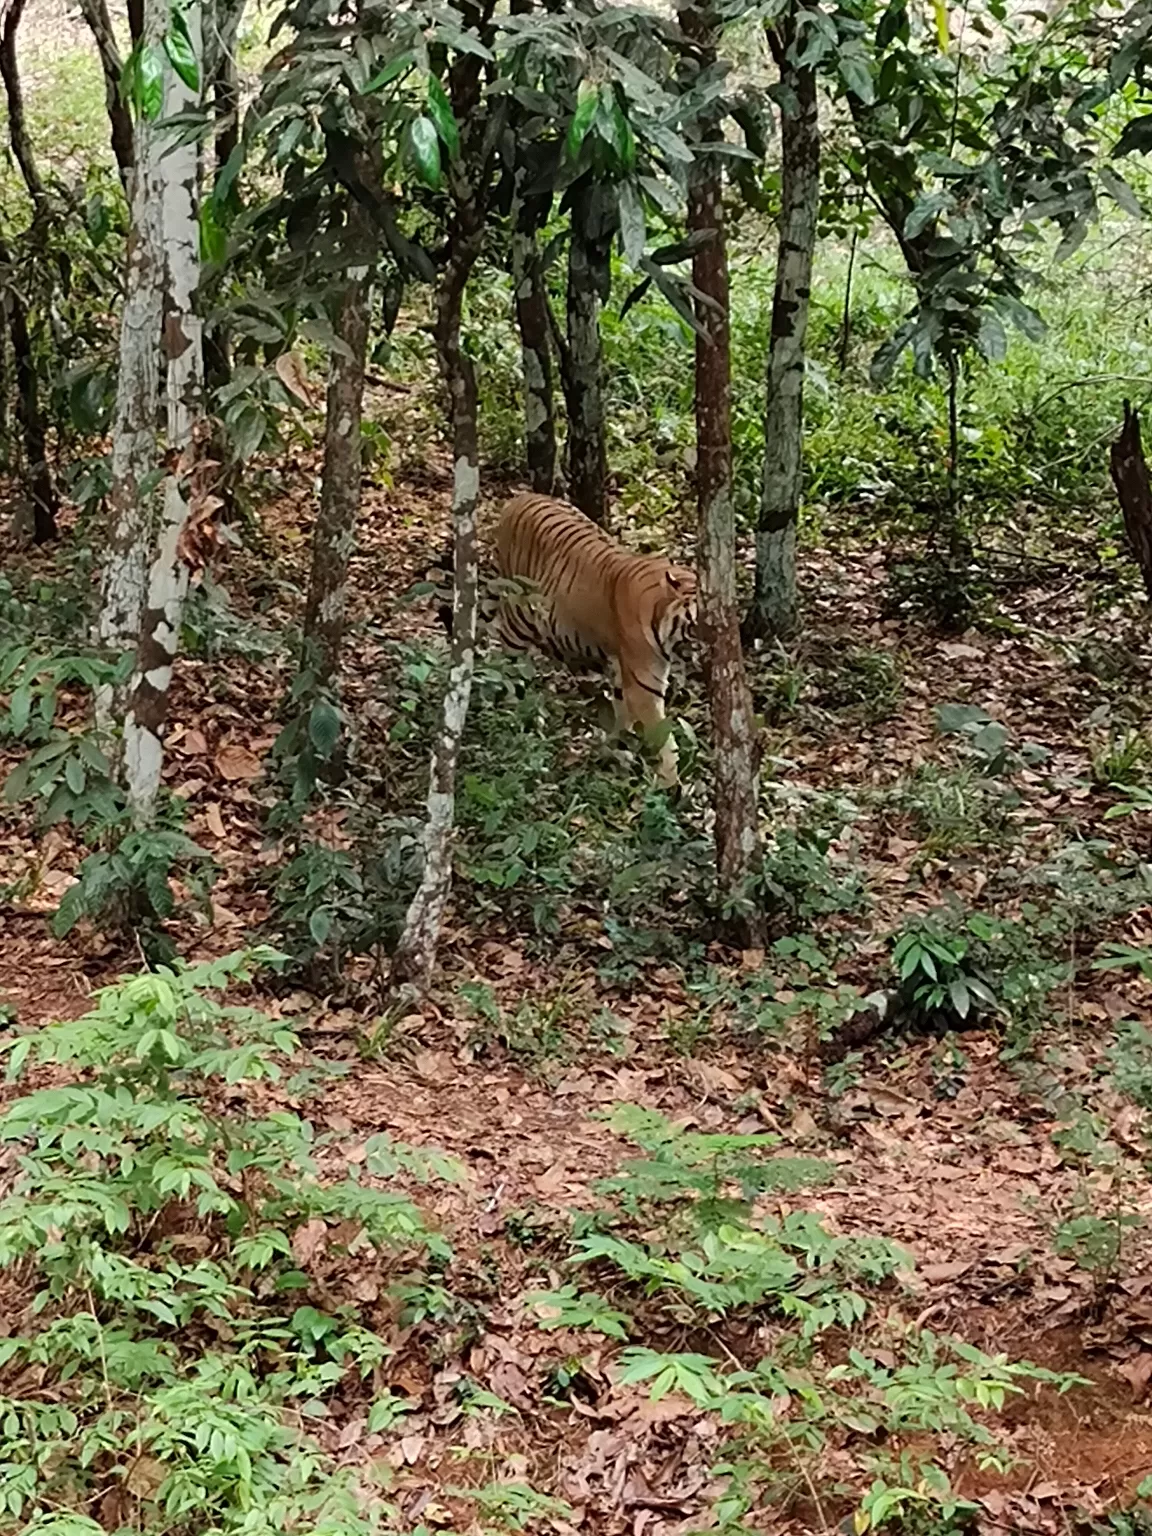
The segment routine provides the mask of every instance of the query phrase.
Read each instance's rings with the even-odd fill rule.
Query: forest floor
[[[814,1210],[837,1232],[880,1234],[908,1247],[916,1270],[882,1301],[887,1315],[1089,1380],[1066,1393],[1031,1385],[1004,1413],[1013,1467],[983,1471],[959,1442],[938,1451],[959,1493],[978,1501],[985,1530],[1067,1530],[1070,1509],[1093,1513],[1130,1498],[1152,1467],[1152,1202],[1143,1119],[1109,1079],[1108,1052],[1117,1022],[1152,1025],[1152,986],[1138,969],[1102,971],[1078,964],[1036,1033],[1012,1040],[996,1025],[936,1039],[884,1034],[825,1072],[804,1021],[765,1037],[738,1028],[734,1005],[744,978],[775,971],[779,997],[791,985],[782,957],[708,949],[712,985],[729,989],[704,1017],[691,966],[667,955],[643,962],[626,986],[595,962],[612,942],[542,941],[498,919],[477,921],[462,885],[444,938],[438,986],[426,1007],[382,1033],[370,1005],[300,992],[255,994],[261,1006],[292,1019],[305,1045],[302,1070],[323,1069],[324,1089],[279,1095],[334,1137],[333,1163],[361,1161],[364,1140],[378,1132],[458,1156],[467,1176],[433,1197],[430,1211],[454,1242],[453,1289],[479,1310],[460,1347],[421,1328],[396,1332],[388,1382],[416,1402],[399,1436],[366,1435],[363,1417],[332,1425],[332,1448],[349,1463],[367,1453],[391,1462],[396,1501],[409,1526],[451,1524],[462,1454],[568,1503],[552,1526],[655,1536],[700,1529],[722,1485],[712,1470],[718,1426],[678,1392],[653,1404],[642,1387],[612,1381],[609,1348],[542,1331],[513,1304],[575,1212],[599,1207],[598,1180],[619,1170],[628,1150],[597,1115],[620,1102],[648,1107],[701,1132],[775,1132],[781,1150],[828,1159],[836,1176],[815,1192],[760,1200],[759,1211]],[[884,966],[885,936],[910,914],[955,896],[975,904],[995,869],[1035,867],[1049,847],[1123,837],[1148,859],[1147,816],[1105,822],[1112,795],[1093,778],[1093,743],[1113,718],[1144,712],[1152,646],[1133,603],[1068,564],[1004,593],[1000,624],[945,638],[914,619],[884,617],[885,556],[875,549],[825,547],[803,557],[809,627],[791,662],[800,705],[769,712],[768,759],[791,790],[838,791],[860,802],[850,854],[870,893],[869,921],[837,978],[865,983]],[[276,713],[291,659],[233,655],[181,664],[169,741],[168,784],[188,804],[187,829],[217,862],[211,919],[174,928],[186,958],[225,953],[248,943],[270,916],[262,766],[279,728]],[[94,989],[135,967],[137,957],[90,928],[56,941],[45,920],[72,879],[79,853],[67,831],[36,832],[12,810],[0,825],[0,883],[22,893],[0,919],[0,997],[24,1028],[82,1014]],[[437,634],[431,606],[400,599],[445,543],[447,483],[434,471],[398,468],[393,486],[369,490],[353,577],[357,606],[344,695],[362,733],[384,740],[389,722],[378,684],[390,641]],[[885,794],[941,753],[934,710],[952,702],[975,704],[1047,755],[1042,766],[1017,766],[1008,829],[994,846],[919,830]],[[238,609],[290,616],[307,549],[310,463],[298,464],[262,510],[260,547],[235,552],[221,574]],[[827,1529],[848,1507],[835,1494],[848,1453],[832,1445],[796,1476],[792,1497],[756,1514],[758,1530]],[[1123,1252],[1103,1276],[1056,1249],[1053,1232],[1084,1206],[1132,1217]],[[542,1383],[566,1345],[582,1356],[589,1400],[547,1401]],[[513,1408],[483,1426],[460,1418],[451,1390],[465,1373]],[[326,1297],[371,1289],[320,1243],[305,1265]],[[484,982],[507,1018],[529,1012],[521,1032],[480,1029],[459,988]],[[1089,1169],[1061,1137],[1088,1115],[1116,1153],[1107,1171]],[[860,651],[890,661],[882,707],[860,710],[872,673],[836,671]],[[1152,944],[1148,910],[1111,924],[1108,935],[1137,947]],[[21,556],[21,569],[50,579],[66,553]],[[665,1321],[661,1348],[690,1348]]]

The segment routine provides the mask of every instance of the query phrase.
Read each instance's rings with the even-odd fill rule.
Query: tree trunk
[[[513,208],[511,243],[511,265],[516,314],[520,333],[524,388],[525,452],[528,471],[533,490],[550,496],[555,488],[557,451],[548,301],[538,237],[539,209],[521,198],[519,184]],[[516,174],[518,183],[522,182],[526,171],[521,167]]]
[[[212,95],[216,137],[216,163],[218,170],[223,168],[239,141],[239,79],[236,56],[239,30],[247,0],[215,0],[212,10],[212,25],[205,40],[205,73],[208,93]]]
[[[568,423],[568,490],[572,502],[600,525],[608,524],[608,473],[602,381],[602,348],[599,323],[601,306],[609,288],[611,232],[605,241],[605,192],[591,181],[578,191],[572,202],[568,268],[567,319],[570,376],[566,379]]]
[[[196,143],[177,140],[165,147],[159,161],[165,283],[162,352],[166,369],[166,430],[169,472],[164,482],[163,509],[157,549],[151,561],[123,735],[123,771],[128,800],[136,825],[146,825],[153,817],[163,764],[163,736],[190,572],[181,539],[193,507],[189,494],[202,493],[198,425],[204,419],[202,322],[196,311],[196,290],[199,279],[199,158]],[[166,61],[163,118],[197,111],[201,93],[189,89]],[[202,14],[198,0],[186,0],[184,14],[196,59],[203,61]]]
[[[106,106],[109,119],[112,148],[125,189],[129,189],[135,162],[134,135],[131,113],[119,94],[123,65],[105,0],[79,0],[80,9],[95,41],[100,58],[104,80]]]
[[[711,714],[714,785],[714,832],[719,893],[722,905],[730,912],[749,901],[748,882],[758,863],[758,747],[740,637],[736,584],[736,535],[732,485],[730,305],[721,162],[717,156],[698,154],[689,174],[688,231],[712,236],[693,251],[693,284],[712,303],[696,302],[695,406],[697,453],[699,628]],[[715,27],[705,6],[688,6],[679,12],[683,31],[697,45],[700,68],[716,64]],[[705,133],[719,132],[717,123],[703,123]]]
[[[39,209],[45,194],[28,133],[16,52],[17,33],[24,8],[25,0],[8,0],[0,27],[0,73],[4,84],[8,115],[8,133],[13,152],[33,203]]]
[[[16,391],[15,415],[22,434],[25,462],[25,479],[32,506],[32,524],[34,543],[47,543],[56,537],[59,502],[52,472],[47,459],[46,429],[39,401],[38,381],[24,305],[15,288],[9,288],[2,301],[12,345]],[[9,264],[9,253],[0,245],[0,263]]]
[[[349,268],[334,320],[335,334],[348,350],[335,350],[331,353],[327,396],[325,442],[320,505],[312,540],[312,556],[304,623],[305,646],[320,682],[327,683],[336,675],[344,632],[348,570],[355,544],[361,492],[361,420],[370,313],[371,267],[367,265]],[[374,225],[359,203],[351,200],[346,233],[354,249],[369,252],[376,244]]]
[[[476,511],[479,489],[479,470],[476,381],[472,362],[461,346],[461,312],[465,286],[482,244],[483,224],[474,205],[461,210],[451,237],[449,263],[439,290],[435,331],[441,371],[449,395],[452,425],[454,471],[452,496],[454,595],[449,670],[439,734],[433,752],[424,839],[424,866],[421,881],[407,912],[404,929],[393,958],[391,984],[419,992],[427,988],[434,964],[439,935],[450,892],[457,764],[471,693],[476,632],[478,571],[476,540]]]
[[[820,187],[820,140],[815,72],[810,68],[796,68],[788,57],[797,30],[790,19],[768,33],[786,96],[780,107],[783,183],[769,359],[761,508],[757,533],[757,562],[754,604],[747,621],[750,634],[790,638],[798,628],[796,577],[796,539],[802,479],[803,393],[806,336]]]
[[[1140,569],[1148,599],[1152,603],[1152,488],[1142,443],[1139,416],[1126,399],[1124,405],[1124,425],[1110,452],[1111,475],[1121,507],[1126,531],[1133,555]]]
[[[134,647],[139,636],[146,595],[155,516],[157,469],[157,426],[160,400],[159,343],[162,330],[165,264],[161,179],[168,167],[161,168],[162,143],[156,126],[142,118],[136,126],[137,164],[132,176],[131,217],[126,256],[125,297],[121,317],[118,382],[112,446],[112,480],[108,499],[110,519],[107,561],[103,575],[101,609],[96,632],[101,646],[120,654]],[[103,731],[125,716],[126,698],[107,687],[96,694],[96,722]],[[169,20],[163,0],[150,0],[149,32],[159,47]]]

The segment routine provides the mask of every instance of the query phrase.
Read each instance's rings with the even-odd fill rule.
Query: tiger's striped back
[[[615,676],[617,711],[622,723],[649,725],[661,720],[673,649],[696,619],[696,578],[692,571],[657,556],[633,554],[614,542],[600,527],[572,506],[535,493],[520,493],[505,503],[495,539],[502,577],[531,584],[532,591],[522,596],[509,593],[501,600],[499,625],[503,642],[515,650],[535,646],[565,664],[609,663]],[[674,780],[674,750],[669,740],[661,757],[666,777],[670,755]]]

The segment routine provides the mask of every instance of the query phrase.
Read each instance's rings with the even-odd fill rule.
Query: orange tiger
[[[501,640],[513,650],[533,645],[571,667],[598,661],[611,667],[617,727],[652,727],[663,720],[673,646],[696,623],[697,583],[695,572],[660,557],[633,554],[614,542],[597,524],[570,505],[535,493],[513,495],[503,509],[495,537],[502,576],[532,584],[534,592],[501,597],[498,623]],[[677,751],[670,735],[659,751],[659,779],[668,786],[677,783]]]

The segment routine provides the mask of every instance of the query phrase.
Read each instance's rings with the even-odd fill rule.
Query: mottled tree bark
[[[565,385],[568,420],[568,468],[569,496],[573,503],[602,526],[608,524],[608,473],[602,375],[603,371],[600,314],[610,281],[610,249],[614,225],[605,216],[605,193],[590,180],[578,190],[572,201],[568,265],[567,317],[568,345]]]
[[[125,297],[121,315],[117,395],[112,437],[112,478],[109,496],[108,554],[103,574],[101,608],[97,626],[98,643],[117,654],[134,648],[140,633],[156,517],[157,426],[160,398],[159,344],[163,317],[164,267],[161,168],[162,142],[156,125],[142,118],[136,129],[136,166],[131,179],[131,219],[126,252]],[[126,699],[110,688],[100,688],[96,695],[96,724],[105,731],[125,717]],[[165,0],[150,0],[148,19],[149,36],[159,48],[169,21]]]
[[[134,135],[131,113],[119,94],[123,65],[105,0],[79,0],[80,9],[95,41],[101,62],[113,153],[125,188],[129,189],[135,162]]]
[[[447,262],[439,284],[434,329],[441,375],[449,399],[454,461],[452,500],[454,592],[449,668],[440,725],[432,756],[424,838],[424,867],[392,960],[390,987],[401,997],[421,994],[430,983],[443,919],[451,893],[457,767],[472,687],[477,621],[477,568],[476,515],[479,491],[479,464],[476,379],[472,363],[461,343],[461,321],[464,292],[483,244],[493,154],[502,118],[497,108],[480,109],[481,68],[474,54],[461,53],[451,73],[451,102],[459,123],[466,125],[461,155],[448,170],[455,212],[448,232]],[[494,0],[463,6],[466,22],[482,34],[490,21]]]
[[[699,632],[704,658],[712,728],[714,788],[714,832],[719,896],[728,911],[747,910],[749,879],[759,863],[758,790],[759,752],[740,636],[736,584],[736,534],[732,484],[730,305],[721,162],[717,156],[698,153],[689,176],[688,229],[708,239],[696,247],[693,257],[693,284],[712,303],[696,302],[695,406],[697,453]],[[699,67],[708,68],[716,62],[715,27],[707,5],[693,5],[680,10],[681,27],[697,47]],[[704,133],[719,132],[719,124],[703,123]]]
[[[782,196],[768,372],[762,495],[757,535],[757,559],[754,603],[747,622],[750,633],[788,638],[798,629],[796,574],[796,537],[802,483],[803,393],[806,336],[819,199],[821,150],[815,73],[811,68],[797,68],[788,57],[797,31],[791,15],[769,30],[769,41],[788,95],[781,104]]]
[[[533,489],[544,494],[553,494],[556,478],[557,449],[548,302],[539,241],[539,211],[532,203],[523,201],[518,187],[513,209],[511,241],[511,265],[515,307],[521,342],[524,400],[526,464]],[[523,168],[517,174],[522,181]]]
[[[479,467],[476,382],[471,360],[461,347],[460,328],[462,301],[466,282],[481,248],[483,225],[468,229],[459,218],[451,240],[452,253],[439,290],[435,331],[441,370],[450,398],[454,468],[452,497],[454,594],[449,675],[431,769],[424,840],[424,866],[421,881],[407,912],[404,929],[393,958],[392,985],[423,990],[431,978],[440,931],[451,889],[456,771],[472,686],[476,632],[478,571],[476,540],[476,511],[479,489]]]
[[[347,350],[333,350],[330,360],[320,506],[313,534],[311,566],[305,611],[304,632],[306,650],[322,684],[331,681],[337,673],[344,632],[349,563],[355,546],[361,491],[362,407],[370,316],[371,264],[349,268],[334,318],[334,331]],[[376,244],[375,227],[361,206],[352,199],[349,206],[347,233],[354,250],[369,257]]]
[[[165,280],[162,351],[166,372],[166,434],[169,465],[163,488],[162,516],[156,550],[152,555],[123,732],[123,775],[128,800],[136,825],[146,825],[153,816],[163,768],[163,744],[173,668],[178,648],[190,573],[181,539],[192,508],[191,494],[202,478],[197,462],[197,426],[204,414],[203,327],[195,305],[199,276],[199,157],[195,141],[166,144],[158,164]],[[194,112],[200,104],[200,93],[189,88],[166,62],[163,118]],[[197,0],[185,0],[184,15],[196,58],[202,60],[201,10]]]

